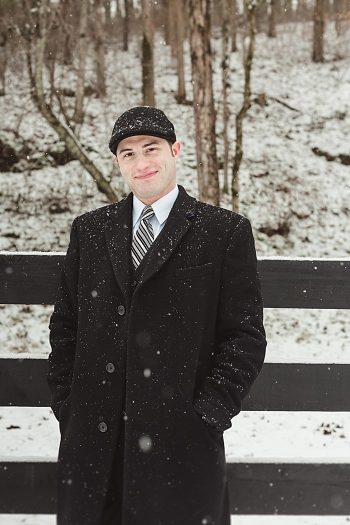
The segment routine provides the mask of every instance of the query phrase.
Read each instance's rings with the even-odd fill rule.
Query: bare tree
[[[55,81],[56,65],[57,59],[59,55],[60,41],[59,34],[59,22],[56,15],[57,14],[53,9],[50,26],[48,31],[49,35],[48,41],[46,46],[45,61],[48,72],[49,78],[50,92],[49,105],[52,106],[54,98],[60,99],[59,89],[56,88]],[[66,114],[65,111],[62,112],[65,118]]]
[[[210,13],[210,0],[189,0],[190,43],[195,121],[197,164],[199,199],[215,205],[219,205],[220,198],[216,146],[216,135],[215,126],[216,116],[214,104],[212,78],[212,55],[210,37],[211,32]]]
[[[324,10],[325,18],[331,18],[333,9],[333,5],[332,0],[324,0]]]
[[[111,8],[111,0],[104,0],[104,4],[105,20],[105,25],[107,32],[110,32],[112,25]],[[82,2],[85,3],[85,2],[86,1]]]
[[[256,29],[257,33],[259,33],[265,30],[267,19],[268,8],[267,4],[267,0],[258,0],[256,6],[255,11],[256,9],[255,20]]]
[[[342,34],[344,29],[344,22],[346,18],[346,0],[334,0],[335,25],[336,31],[338,36]],[[349,11],[350,13],[350,6],[348,6]]]
[[[292,17],[292,12],[293,14],[292,7],[292,0],[283,0],[283,18],[285,22],[287,22],[291,21]]]
[[[324,45],[323,47],[324,39],[325,20],[324,5],[324,0],[315,0],[314,11],[314,16],[313,45],[312,58],[313,62],[324,62]]]
[[[172,57],[175,57],[177,48],[176,43],[177,36],[176,23],[177,16],[176,12],[179,7],[179,0],[167,0],[167,7],[168,5],[167,13],[168,17],[167,21],[168,33],[167,35]]]
[[[270,0],[269,10],[268,25],[268,37],[273,38],[277,37],[276,32],[276,10],[277,4],[276,0]]]
[[[170,30],[168,20],[169,22],[169,16],[168,12],[169,8],[169,0],[161,0],[162,12],[162,26],[164,34],[164,40],[166,45],[170,45]]]
[[[230,15],[231,35],[231,52],[236,52],[237,50],[237,18],[238,14],[237,7],[237,0],[231,0],[231,6],[229,10]]]
[[[239,171],[243,156],[243,121],[246,114],[251,106],[251,71],[253,62],[255,47],[255,17],[257,5],[256,0],[244,0],[244,8],[248,33],[247,36],[247,47],[244,47],[243,52],[244,74],[244,90],[242,107],[236,116],[236,142],[235,155],[232,173],[231,191],[232,195],[232,209],[239,212]]]
[[[4,96],[6,89],[6,72],[8,64],[8,57],[11,56],[11,49],[9,49],[9,45],[11,45],[11,40],[14,41],[14,38],[10,38],[13,36],[13,25],[12,21],[14,16],[13,7],[6,2],[0,0],[0,96]]]
[[[298,0],[297,8],[296,10],[297,20],[301,21],[305,21],[308,17],[308,11],[307,0]]]
[[[94,28],[93,35],[95,46],[95,56],[96,76],[97,92],[98,96],[102,98],[106,96],[106,82],[105,49],[104,40],[103,17],[103,0],[94,0],[95,9],[94,14]]]
[[[60,138],[73,158],[77,159],[85,169],[89,172],[96,184],[99,191],[108,197],[110,203],[120,199],[119,195],[115,193],[106,179],[89,157],[71,128],[60,120],[46,100],[44,87],[43,76],[45,64],[45,53],[47,42],[48,30],[47,32],[49,11],[48,6],[48,0],[36,0],[35,20],[32,17],[33,12],[28,0],[22,0],[23,9],[25,13],[25,22],[24,27],[21,27],[22,34],[27,40],[28,44],[25,49],[29,77],[31,88],[31,96],[38,109],[47,122]]]
[[[143,29],[142,52],[142,85],[143,103],[144,105],[155,106],[154,79],[154,33],[152,5],[152,0],[142,0],[142,15]]]
[[[83,108],[85,84],[86,57],[87,51],[87,1],[80,2],[79,36],[78,43],[78,68],[76,88],[75,106],[73,120],[75,123],[79,124],[83,123]]]
[[[2,27],[2,23],[0,26],[0,96],[5,96],[5,85],[7,61],[7,33],[6,28]]]
[[[177,92],[176,99],[178,103],[183,103],[186,99],[185,80],[184,57],[184,17],[185,5],[184,0],[169,0],[171,3],[176,1],[176,5],[174,11],[175,16],[176,36],[176,53],[177,67],[178,87]]]
[[[63,43],[63,63],[66,65],[71,65],[73,61],[73,51],[74,47],[73,43],[74,37],[74,33],[72,30],[72,20],[74,8],[73,0],[60,0],[61,4],[61,14],[62,28],[64,36]]]
[[[128,51],[129,26],[130,22],[130,14],[132,6],[130,5],[132,1],[128,0],[124,0],[124,8],[123,27],[123,51]]]
[[[274,0],[275,4],[275,9],[276,23],[277,23],[281,22],[282,16],[282,9],[281,0]]]
[[[222,49],[221,57],[222,55],[221,66],[222,71],[223,115],[223,154],[224,152],[223,165],[224,179],[222,192],[227,194],[229,190],[228,185],[229,152],[228,130],[229,118],[228,93],[229,81],[229,2],[231,0],[221,0],[222,14],[222,29],[221,33]]]

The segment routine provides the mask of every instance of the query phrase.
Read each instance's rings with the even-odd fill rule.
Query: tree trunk
[[[324,0],[324,13],[325,19],[329,19],[332,15],[332,4],[330,0]]]
[[[256,10],[255,18],[256,32],[258,33],[263,32],[265,27],[266,27],[267,15],[267,0],[261,0],[256,3],[255,11]]]
[[[121,18],[122,14],[121,4],[122,0],[115,0],[115,7],[116,5],[115,14],[115,19],[118,20]]]
[[[105,26],[108,33],[110,32],[112,24],[111,9],[111,0],[104,0],[104,4],[105,20]],[[81,2],[84,3],[85,3],[85,1]]]
[[[277,23],[281,22],[282,16],[282,11],[281,0],[275,0],[275,11],[276,23]]]
[[[315,0],[314,13],[314,19],[313,42],[313,49],[312,58],[313,62],[324,62],[324,45],[323,47],[324,39],[325,20],[324,15],[324,0]]]
[[[4,96],[5,94],[6,75],[7,59],[7,32],[5,28],[2,28],[1,32],[0,33],[0,96]]]
[[[63,22],[63,26],[62,28],[65,35],[63,42],[63,61],[64,65],[71,65],[73,61],[73,37],[71,29],[71,25],[70,20],[72,16],[72,0],[61,0],[62,7],[61,14]]]
[[[142,83],[143,105],[155,106],[154,81],[154,30],[153,23],[152,0],[142,0],[142,16],[143,30],[142,53]]]
[[[292,0],[284,0],[284,17],[283,17],[285,22],[290,22],[292,19]]]
[[[84,100],[85,78],[87,47],[87,40],[86,36],[87,24],[87,2],[83,1],[80,5],[79,33],[78,48],[78,73],[76,87],[75,109],[74,112],[73,121],[78,124],[83,124],[83,104]]]
[[[131,8],[130,4],[130,0],[124,0],[124,7],[125,15],[123,18],[123,51],[128,51],[128,44],[129,32],[130,14]]]
[[[103,98],[106,96],[105,67],[105,54],[104,43],[103,14],[103,0],[95,0],[94,4],[95,6],[95,31],[94,35],[95,45],[95,50],[96,60],[95,58],[96,73],[97,93],[99,97]]]
[[[340,36],[344,31],[344,22],[346,18],[346,0],[334,0],[334,7],[335,23],[335,27],[337,35]]]
[[[34,42],[34,52],[32,53],[31,46],[27,46],[25,51],[26,55],[29,77],[31,85],[31,95],[34,102],[42,115],[51,127],[58,135],[73,158],[77,159],[85,169],[89,172],[96,184],[99,191],[105,195],[111,203],[120,199],[119,194],[115,193],[108,182],[92,161],[88,157],[85,151],[74,133],[68,126],[64,125],[54,113],[51,107],[46,103],[44,91],[43,78],[44,59],[47,39],[47,22],[48,0],[42,0],[38,2],[39,8],[37,26],[37,36]],[[32,63],[32,54],[34,57],[34,69]],[[30,14],[26,13],[27,18],[30,19]]]
[[[273,38],[277,37],[276,30],[276,0],[270,0],[270,5],[268,23],[268,37]]]
[[[306,2],[306,0],[298,0],[297,11],[296,9],[297,20],[300,21],[306,21],[308,17],[307,15],[308,13]]]
[[[190,45],[193,89],[196,141],[197,167],[199,199],[217,206],[220,201],[216,146],[216,135],[215,126],[216,116],[214,104],[212,80],[212,55],[210,37],[211,33],[210,22],[210,0],[189,0]]]
[[[232,210],[239,212],[239,171],[243,156],[243,120],[251,105],[251,71],[253,62],[255,46],[255,20],[256,4],[254,0],[244,0],[244,7],[248,31],[248,42],[247,49],[243,49],[244,57],[244,89],[243,104],[240,110],[236,116],[236,145],[234,163],[232,171],[231,194],[232,192]]]
[[[171,53],[171,56],[175,58],[176,56],[177,47],[176,40],[177,36],[176,31],[176,17],[177,19],[176,11],[179,7],[179,0],[168,0],[168,8],[167,12],[168,16],[168,36]]]
[[[221,64],[222,70],[222,81],[223,103],[223,171],[224,179],[222,192],[225,193],[229,193],[228,182],[229,154],[228,128],[229,120],[228,94],[229,80],[229,73],[230,69],[229,64],[229,51],[228,53],[229,45],[229,4],[230,0],[221,0],[222,8],[222,60]]]
[[[186,99],[185,81],[184,58],[184,8],[185,10],[184,0],[176,0],[178,8],[174,10],[176,18],[176,42],[177,48],[176,52],[177,64],[177,68],[178,86],[176,99],[178,103],[183,103]]]
[[[166,45],[170,45],[170,38],[169,17],[169,1],[171,0],[162,0],[163,14],[163,22],[164,20],[163,28],[164,40]]]
[[[230,15],[231,33],[231,52],[236,52],[237,50],[237,17],[238,13],[237,8],[237,0],[231,0],[231,9],[229,10],[231,17]]]

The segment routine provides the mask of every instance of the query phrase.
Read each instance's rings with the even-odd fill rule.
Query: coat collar
[[[180,184],[179,193],[170,212],[167,220],[163,228],[146,254],[140,277],[134,293],[159,270],[169,258],[189,229],[196,214],[196,199],[190,196]],[[133,195],[131,191],[125,199],[113,205],[108,221],[104,227],[108,250],[116,279],[125,297],[128,298],[132,273],[131,251],[132,231],[132,213]]]

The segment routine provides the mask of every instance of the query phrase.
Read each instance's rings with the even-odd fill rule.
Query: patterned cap
[[[120,141],[128,137],[138,135],[148,135],[163,138],[172,142],[176,142],[176,137],[174,127],[163,111],[157,108],[149,106],[136,106],[126,111],[119,116],[114,125],[111,138],[109,144],[109,148],[113,154],[116,154],[117,147]]]

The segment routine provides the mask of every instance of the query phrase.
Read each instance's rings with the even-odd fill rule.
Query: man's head
[[[125,181],[136,196],[146,204],[151,204],[172,190],[176,184],[176,161],[180,151],[180,144],[176,139],[174,126],[160,109],[147,106],[138,106],[130,109],[119,116],[114,126],[109,145]]]

